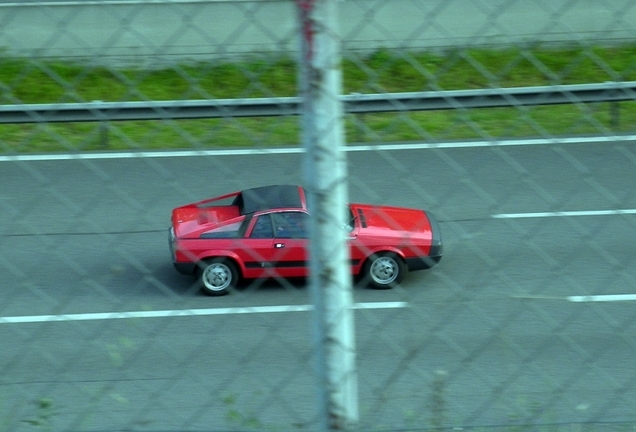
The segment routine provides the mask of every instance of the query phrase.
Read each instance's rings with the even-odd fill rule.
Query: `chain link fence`
[[[44,1],[0,2],[0,431],[185,431],[316,430],[627,431],[636,428],[635,313],[636,152],[635,146],[636,6],[632,1],[406,0],[282,1],[196,0]],[[204,296],[193,278],[175,272],[169,246],[170,216],[174,207],[235,191],[271,184],[304,184],[321,198],[321,181],[344,171],[347,179],[332,190],[354,202],[427,209],[439,220],[445,257],[429,270],[408,273],[398,287],[377,291],[361,283],[334,292],[348,296],[342,309],[352,312],[344,346],[324,327],[319,312],[333,303],[323,279],[268,278],[244,281],[228,296]],[[335,67],[326,69],[347,100],[342,117],[307,104],[323,46],[306,41],[338,31]],[[320,21],[312,12],[327,3],[337,8],[335,17]],[[307,152],[328,166],[316,176],[308,167]],[[342,149],[331,138],[341,127]],[[338,360],[332,349],[353,349]],[[327,141],[323,149],[310,146],[316,140]]]

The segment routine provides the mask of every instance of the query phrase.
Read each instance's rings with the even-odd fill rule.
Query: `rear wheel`
[[[397,255],[393,253],[382,253],[380,254],[375,254],[368,259],[364,267],[363,276],[365,282],[375,289],[388,289],[397,286],[402,280],[406,271],[406,267],[403,260]]]
[[[198,275],[202,291],[206,294],[216,296],[224,295],[236,286],[238,279],[238,273],[235,266],[230,260],[221,258],[215,258],[203,262],[200,267]]]

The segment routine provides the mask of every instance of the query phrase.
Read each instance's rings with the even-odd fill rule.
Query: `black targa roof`
[[[299,192],[299,187],[295,185],[272,185],[244,190],[237,198],[239,206],[242,214],[247,214],[268,209],[281,208],[302,208],[302,204]]]

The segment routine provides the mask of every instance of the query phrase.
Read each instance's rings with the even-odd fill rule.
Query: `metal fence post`
[[[301,65],[300,88],[303,99],[302,121],[303,125],[303,143],[306,150],[305,167],[306,184],[310,209],[313,215],[311,225],[311,270],[310,287],[315,308],[314,320],[321,423],[323,430],[339,430],[351,428],[358,421],[357,392],[357,378],[355,366],[355,350],[350,263],[345,231],[347,194],[346,161],[341,147],[344,143],[343,108],[340,96],[342,89],[342,73],[340,68],[339,37],[336,29],[337,11],[336,0],[297,0],[301,34]]]

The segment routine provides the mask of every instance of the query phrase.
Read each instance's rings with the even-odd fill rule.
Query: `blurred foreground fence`
[[[636,228],[636,4],[632,1],[411,0],[185,1],[48,1],[0,2],[0,430],[136,431],[315,430],[627,431],[636,428],[636,335],[634,243]],[[256,185],[305,184],[313,210],[311,280],[247,280],[227,297],[201,296],[193,279],[175,273],[168,250],[168,226],[172,207]],[[344,203],[350,201],[423,208],[438,216],[446,255],[434,269],[408,274],[401,285],[388,291],[350,285],[347,270]],[[102,151],[105,130],[109,135],[109,154]],[[145,150],[166,150],[160,160]]]

